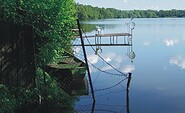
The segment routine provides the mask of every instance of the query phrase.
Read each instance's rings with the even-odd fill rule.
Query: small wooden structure
[[[128,33],[112,33],[110,34],[97,34],[89,36],[84,36],[81,38],[94,38],[94,42],[91,42],[91,44],[87,43],[83,45],[86,46],[132,46],[131,37],[132,39],[132,34]],[[107,43],[103,42],[102,39],[103,38],[109,38],[109,42]],[[73,45],[76,46],[83,46],[81,45]],[[80,38],[78,35],[76,38]]]
[[[86,64],[84,62],[73,56],[63,56],[63,58],[59,61],[61,62],[49,64],[43,67],[43,70],[50,74],[52,76],[56,77],[58,82],[59,82],[61,88],[69,94],[72,95],[88,95],[88,86],[87,81],[85,77],[86,71]]]

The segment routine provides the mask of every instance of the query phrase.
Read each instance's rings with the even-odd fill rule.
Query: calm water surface
[[[128,47],[102,47],[103,52],[99,54],[107,61],[117,69],[123,73],[132,72],[132,77],[130,89],[129,94],[129,104],[126,98],[126,93],[125,89],[127,80],[123,81],[124,76],[119,76],[107,74],[100,71],[90,65],[91,73],[93,84],[95,90],[96,102],[93,107],[91,92],[89,96],[81,96],[79,101],[76,103],[76,107],[77,111],[86,113],[91,111],[94,106],[93,112],[98,113],[106,113],[110,112],[119,113],[185,113],[185,45],[185,18],[168,18],[148,19],[133,19],[136,24],[135,28],[133,32],[133,49],[136,54],[136,58],[132,64],[127,56],[128,52]],[[127,30],[125,23],[130,21],[127,19],[108,19],[106,20],[102,20],[83,22],[84,24],[101,26],[104,30],[103,29],[103,33],[113,33],[126,32]],[[102,70],[112,73],[118,73],[104,62],[95,54],[91,47],[86,47],[86,49],[89,61],[95,66]],[[86,35],[91,35],[96,33],[96,31],[86,32]]]

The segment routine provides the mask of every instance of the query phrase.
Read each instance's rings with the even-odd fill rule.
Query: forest
[[[102,19],[113,18],[145,18],[167,18],[171,17],[175,18],[176,17],[181,18],[185,17],[185,10],[178,10],[174,9],[170,10],[149,10],[151,9],[145,10],[120,10],[112,8],[103,8],[95,7],[88,5],[76,4],[77,14],[79,19],[82,20]]]

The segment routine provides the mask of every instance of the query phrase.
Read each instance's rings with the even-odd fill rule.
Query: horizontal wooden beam
[[[84,36],[81,38],[89,38],[102,37],[112,37],[116,36],[114,37],[123,36],[131,36],[131,34],[129,33],[113,33],[109,34],[97,34],[88,36]],[[80,36],[76,36],[75,38],[80,38]]]
[[[132,44],[85,44],[84,46],[132,46]],[[75,44],[77,45],[72,45],[75,46],[83,46],[81,44]]]
[[[120,36],[131,36],[131,34],[129,33],[112,33],[110,34],[95,34],[96,36],[101,37],[107,37]]]

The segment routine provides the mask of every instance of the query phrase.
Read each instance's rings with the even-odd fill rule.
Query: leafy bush
[[[14,95],[12,95],[12,94],[4,85],[0,84],[0,93],[1,91],[0,96],[0,113],[14,113],[14,109],[16,108],[16,100]]]
[[[34,28],[35,50],[36,48],[36,61],[38,65],[39,66],[55,61],[61,54],[64,50],[69,49],[69,45],[68,47],[67,44],[70,44],[72,39],[73,34],[71,30],[74,26],[76,17],[75,16],[74,0],[56,0],[58,1],[50,0],[1,0],[0,3],[0,20],[2,20],[14,23],[30,25]]]
[[[22,107],[26,107],[32,104],[39,104],[40,98],[43,102],[46,100],[48,105],[57,108],[57,110],[68,111],[73,112],[73,107],[74,99],[66,94],[58,85],[55,79],[46,74],[45,83],[43,79],[45,75],[39,67],[41,67],[49,63],[57,61],[65,51],[70,51],[71,47],[71,42],[73,39],[73,33],[71,29],[74,28],[76,19],[75,15],[74,0],[0,0],[0,20],[21,25],[28,25],[33,27],[34,33],[33,32],[34,38],[35,58],[37,69],[37,73],[36,82],[37,84],[35,88],[31,89],[24,88],[20,87],[18,88],[14,88],[6,87],[0,84],[0,92],[1,90],[0,97],[1,101],[0,102],[0,113],[13,113],[17,110],[19,112]],[[34,111],[37,112],[37,110]]]

